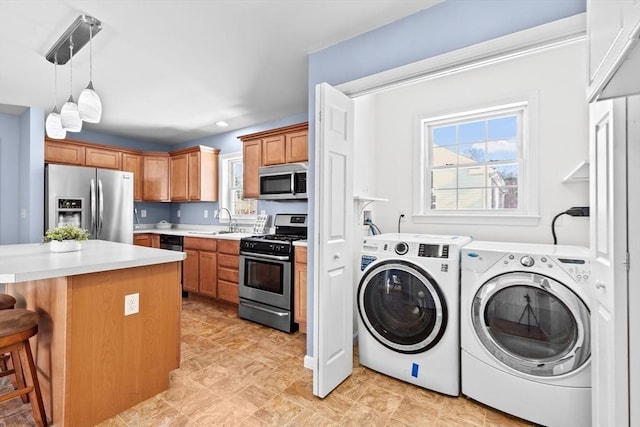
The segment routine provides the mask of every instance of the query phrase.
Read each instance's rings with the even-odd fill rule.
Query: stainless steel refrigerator
[[[133,244],[133,173],[104,169],[48,164],[45,170],[45,230],[67,224],[79,226],[88,230],[90,234],[90,238]]]

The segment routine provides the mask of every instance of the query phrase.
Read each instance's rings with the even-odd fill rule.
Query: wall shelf
[[[589,163],[586,159],[577,165],[562,181],[564,183],[589,182]]]

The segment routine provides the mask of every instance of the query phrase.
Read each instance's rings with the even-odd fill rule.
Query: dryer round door
[[[550,377],[567,374],[581,368],[590,357],[590,315],[587,306],[576,294],[563,284],[549,277],[539,274],[523,272],[510,272],[495,277],[486,282],[477,292],[473,300],[471,316],[474,329],[476,334],[487,351],[506,366],[525,374],[542,377]]]
[[[358,287],[357,300],[359,314],[368,332],[383,345],[397,352],[409,354],[424,352],[438,343],[444,333],[447,322],[447,308],[445,300],[435,280],[423,269],[411,263],[402,261],[386,261],[375,265],[362,277]]]

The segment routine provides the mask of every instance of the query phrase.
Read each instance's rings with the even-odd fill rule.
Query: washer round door
[[[447,308],[445,300],[435,280],[423,269],[411,263],[402,261],[385,261],[373,266],[362,278],[358,286],[357,299],[359,314],[368,332],[383,345],[397,352],[409,354],[424,352],[438,343],[444,333],[447,322]]]
[[[549,377],[567,374],[576,370],[585,364],[590,357],[590,315],[587,306],[576,294],[563,284],[549,277],[540,274],[521,272],[510,272],[495,277],[486,282],[477,292],[472,303],[471,313],[474,330],[486,350],[502,363],[515,370],[525,374],[543,377]]]

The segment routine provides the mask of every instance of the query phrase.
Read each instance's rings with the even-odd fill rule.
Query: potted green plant
[[[80,243],[88,239],[89,235],[88,230],[76,226],[68,225],[62,226],[47,230],[43,238],[43,243],[49,242],[49,247],[51,252],[67,252],[80,250],[81,246]]]

